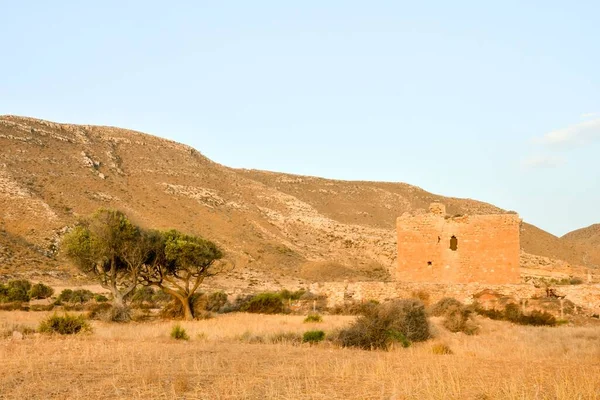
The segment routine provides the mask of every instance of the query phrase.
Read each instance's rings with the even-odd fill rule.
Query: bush
[[[284,289],[279,292],[279,296],[284,300],[299,300],[306,292],[306,290],[302,289],[292,292],[287,289]]]
[[[321,330],[313,330],[309,331],[306,331],[303,335],[302,341],[305,343],[317,343],[324,340],[325,336],[325,332]]]
[[[464,307],[462,303],[454,298],[447,297],[442,299],[433,305],[429,310],[429,314],[433,316],[445,316],[450,309],[462,308]]]
[[[86,289],[80,289],[74,290],[68,289],[64,289],[60,294],[57,299],[59,303],[65,302],[66,303],[76,304],[77,303],[82,304],[87,302],[94,298],[94,293]]]
[[[62,316],[55,314],[40,323],[38,331],[42,333],[56,333],[64,335],[69,334],[74,334],[91,331],[91,328],[83,315],[79,315],[65,314]]]
[[[218,312],[226,305],[228,298],[224,292],[220,291],[218,292],[214,292],[210,294],[207,298],[207,302],[205,307],[206,311],[214,312]]]
[[[462,332],[471,336],[479,332],[479,326],[475,323],[471,317],[472,313],[471,309],[464,307],[458,307],[454,306],[447,309],[443,323],[442,323],[445,328],[454,333]]]
[[[178,324],[176,324],[172,329],[171,333],[171,337],[174,339],[179,340],[189,340],[189,337],[186,332],[184,328],[183,328]]]
[[[94,300],[99,303],[104,303],[108,302],[109,299],[105,296],[101,294],[97,294],[95,295],[94,296]]]
[[[270,314],[274,314],[283,313],[284,309],[284,305],[280,296],[276,293],[264,292],[255,295],[246,303],[239,309],[242,311],[252,313]]]
[[[520,306],[514,303],[510,303],[505,306],[504,311],[492,310],[487,310],[477,306],[474,309],[477,313],[492,319],[503,320],[509,321],[521,325],[546,326],[553,326],[557,325],[557,320],[553,315],[545,311],[534,310],[530,313],[528,315],[523,313]]]
[[[28,302],[30,299],[29,292],[31,288],[31,283],[27,280],[11,280],[5,285],[0,285],[0,303],[19,302]]]
[[[395,343],[399,343],[405,348],[412,342],[427,340],[430,336],[429,326],[423,303],[419,300],[411,299],[409,300],[396,300],[371,307],[363,316],[357,319],[353,325],[339,332],[338,341],[344,347],[358,347],[364,349],[388,349]]]
[[[323,322],[323,319],[321,315],[317,314],[309,314],[304,320],[303,322],[306,323],[318,323]]]
[[[50,297],[54,294],[54,290],[53,288],[42,283],[38,283],[34,285],[33,285],[29,291],[28,293],[30,298],[33,299],[46,299]]]

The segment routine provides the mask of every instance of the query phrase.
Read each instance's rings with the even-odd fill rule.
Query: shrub
[[[306,323],[318,323],[323,322],[323,319],[321,315],[319,314],[309,314],[304,320],[303,322]]]
[[[545,311],[534,310],[528,314],[524,314],[518,304],[510,303],[505,306],[504,311],[492,310],[487,310],[477,306],[473,309],[479,314],[493,319],[510,321],[511,322],[522,325],[545,326],[552,326],[557,325],[557,320],[553,315]]]
[[[341,331],[338,336],[339,343],[344,347],[357,347],[365,349],[388,349],[395,343],[399,343],[406,348],[412,342],[427,340],[430,336],[429,326],[423,303],[419,300],[412,299],[408,300],[396,300],[371,307],[365,314],[357,319],[352,326]]]
[[[0,302],[4,303],[13,302],[28,302],[30,299],[29,292],[31,288],[31,283],[26,280],[11,280],[5,285],[0,285]]]
[[[321,330],[313,330],[309,331],[305,331],[303,335],[302,342],[307,343],[317,343],[324,340],[325,336],[325,332]]]
[[[64,289],[60,294],[57,299],[59,303],[63,303],[62,302],[74,304],[77,303],[81,304],[85,303],[94,298],[94,293],[86,289],[80,289],[74,290],[68,289]]]
[[[480,327],[471,319],[472,310],[465,307],[458,307],[454,306],[447,309],[443,323],[442,323],[445,328],[452,332],[462,332],[466,334],[471,335],[478,333]]]
[[[42,333],[56,333],[64,335],[67,334],[76,334],[82,332],[87,332],[91,331],[91,328],[83,315],[79,315],[65,314],[61,316],[54,314],[41,322],[39,326],[38,331]]]
[[[205,307],[206,311],[214,312],[218,312],[226,305],[228,298],[224,292],[220,291],[218,292],[214,292],[210,294],[207,298],[207,302]]]
[[[429,310],[429,314],[433,316],[445,316],[450,309],[463,308],[463,304],[459,301],[453,298],[447,297],[440,300],[432,306]]]
[[[245,304],[239,310],[251,313],[273,314],[282,313],[284,310],[284,305],[280,296],[276,293],[264,292],[255,295]]]
[[[54,294],[54,290],[53,288],[42,283],[37,283],[32,286],[28,293],[30,298],[33,299],[45,299],[50,297]]]
[[[184,328],[183,328],[178,324],[172,327],[171,336],[173,339],[180,340],[189,340],[189,337],[186,332]]]
[[[95,295],[94,296],[94,300],[99,303],[104,303],[108,302],[109,299],[105,296],[101,294],[97,294]]]
[[[448,345],[441,343],[436,343],[438,344],[434,344],[431,348],[433,354],[440,355],[448,355],[453,354],[453,352]]]

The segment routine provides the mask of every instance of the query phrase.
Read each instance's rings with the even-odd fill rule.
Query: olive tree
[[[123,307],[126,298],[136,287],[141,266],[147,257],[147,249],[140,245],[142,236],[141,230],[129,221],[125,214],[116,210],[100,209],[90,217],[82,219],[75,226],[63,239],[62,244],[63,250],[68,258],[72,260],[77,267],[85,273],[94,277],[103,287],[111,292],[113,296],[113,305],[117,307]]]
[[[138,279],[142,284],[157,286],[180,302],[184,311],[184,318],[190,320],[194,318],[191,301],[193,296],[205,278],[212,276],[223,270],[216,264],[223,256],[222,251],[212,242],[198,236],[188,235],[175,230],[163,232],[153,231],[144,233],[144,241],[148,256],[138,275]]]

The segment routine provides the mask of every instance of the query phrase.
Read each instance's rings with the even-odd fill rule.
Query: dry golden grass
[[[0,399],[49,398],[69,398],[251,399],[600,399],[600,329],[593,327],[531,328],[482,319],[482,333],[478,336],[452,334],[438,327],[438,321],[433,321],[437,334],[436,340],[388,352],[374,352],[338,348],[326,343],[314,346],[285,344],[248,344],[243,341],[245,332],[264,337],[281,332],[301,332],[314,328],[330,331],[351,322],[351,317],[325,316],[323,324],[302,324],[303,316],[271,316],[244,314],[231,314],[204,321],[180,322],[190,336],[190,341],[177,341],[168,337],[174,322],[155,322],[120,325],[93,322],[95,333],[71,337],[37,335],[21,340],[0,339]],[[34,327],[49,313],[0,312],[0,331],[18,324]],[[438,343],[449,345],[453,355],[435,355],[431,348]]]

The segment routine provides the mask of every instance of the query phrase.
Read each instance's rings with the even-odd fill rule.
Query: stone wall
[[[327,296],[327,307],[333,307],[349,302],[363,302],[371,300],[376,300],[380,302],[400,298],[415,298],[418,292],[426,293],[430,298],[430,302],[433,303],[445,297],[452,297],[470,305],[474,299],[474,295],[485,290],[492,290],[507,296],[514,297],[517,301],[546,296],[545,288],[538,288],[529,284],[512,284],[494,285],[477,283],[455,284],[394,282],[326,282],[312,284],[309,288],[311,293]],[[584,309],[590,314],[600,314],[600,284],[582,284],[580,285],[568,285],[555,287],[555,292],[576,305]]]
[[[454,283],[467,283],[476,282],[492,284],[515,283],[520,282],[519,260],[520,250],[520,228],[521,220],[517,214],[470,215],[450,217],[446,215],[444,205],[433,203],[429,213],[416,215],[406,214],[397,219],[398,253],[398,264],[395,275],[396,281]]]

